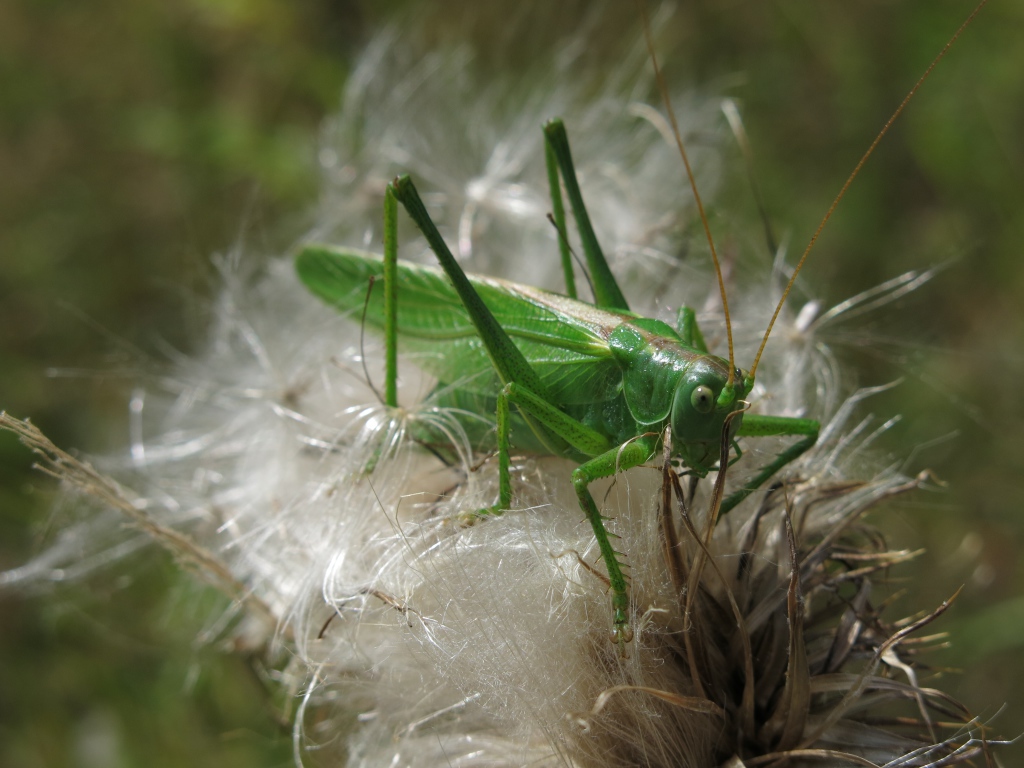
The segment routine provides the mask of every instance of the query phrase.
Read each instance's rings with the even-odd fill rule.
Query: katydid
[[[664,428],[671,425],[674,457],[699,478],[720,467],[723,432],[732,444],[738,436],[797,435],[802,439],[761,470],[748,484],[721,502],[724,513],[816,442],[819,426],[815,420],[742,414],[754,378],[707,350],[692,309],[682,308],[677,326],[631,313],[593,233],[579,188],[563,123],[554,120],[545,127],[554,198],[560,197],[557,173],[561,174],[577,222],[596,303],[495,279],[466,275],[450,252],[407,175],[394,180],[385,193],[385,258],[322,246],[308,246],[298,255],[297,270],[306,287],[341,310],[357,310],[365,304],[367,280],[384,278],[384,298],[372,293],[365,314],[367,325],[384,331],[388,359],[392,359],[400,336],[405,349],[419,352],[418,365],[437,378],[444,393],[439,403],[474,412],[496,412],[499,483],[498,502],[484,512],[497,513],[511,508],[510,449],[562,456],[581,462],[571,477],[581,507],[592,525],[613,592],[613,639],[621,644],[630,640],[628,589],[620,554],[613,549],[602,515],[588,487],[592,482],[645,463],[661,453]],[[395,235],[397,201],[402,203],[441,262],[442,270],[397,261]],[[390,364],[386,377],[387,404],[393,406],[395,370]]]
[[[404,348],[417,354],[418,365],[439,381],[437,404],[475,415],[495,413],[499,487],[497,503],[480,513],[499,513],[511,508],[510,450],[560,456],[581,462],[570,476],[581,508],[590,522],[607,572],[613,608],[612,640],[621,646],[631,640],[628,588],[620,553],[616,552],[589,484],[651,461],[661,453],[666,429],[670,427],[672,457],[698,478],[718,469],[721,484],[732,446],[740,456],[737,438],[744,436],[790,436],[798,438],[709,513],[725,514],[816,443],[820,423],[811,419],[745,413],[759,359],[794,279],[856,173],[948,47],[948,43],[870,146],[832,204],[804,252],[766,330],[749,372],[735,366],[726,294],[712,240],[695,185],[693,191],[705,227],[722,294],[729,345],[729,359],[710,354],[691,308],[680,308],[676,326],[632,313],[596,239],[579,187],[564,125],[556,119],[544,126],[546,162],[566,284],[566,295],[483,276],[467,276],[448,248],[408,176],[397,177],[384,193],[384,257],[319,245],[306,246],[296,260],[300,278],[311,291],[342,311],[364,310],[366,324],[383,332],[386,350],[385,405],[396,408],[397,350],[400,337]],[[401,203],[440,261],[441,269],[397,261],[397,203]],[[580,300],[575,293],[572,262],[565,236],[563,185],[576,223],[594,295],[594,304]],[[692,186],[693,176],[666,96],[666,105]],[[384,282],[383,301],[379,292],[366,293],[367,282],[380,279]],[[478,418],[464,423],[471,435],[480,431]]]

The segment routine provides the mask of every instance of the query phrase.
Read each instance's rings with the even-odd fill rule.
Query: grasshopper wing
[[[607,339],[613,329],[631,314],[607,312],[586,303],[511,282],[471,275],[470,283],[548,387],[556,404],[569,404],[614,399],[621,387],[621,375],[611,355]],[[442,382],[471,393],[495,396],[500,386],[479,334],[453,288],[440,269],[399,261],[398,266],[398,330],[400,350],[419,366]],[[382,332],[384,325],[383,290],[374,289],[367,301],[368,280],[383,281],[383,263],[378,255],[315,245],[304,248],[297,258],[297,271],[303,283],[314,293],[339,310],[358,316],[366,306],[366,324]]]

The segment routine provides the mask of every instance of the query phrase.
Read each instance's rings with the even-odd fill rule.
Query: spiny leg
[[[638,438],[624,445],[615,447],[578,467],[573,473],[572,480],[580,504],[592,526],[601,554],[606,566],[612,592],[613,620],[612,640],[621,647],[632,639],[633,633],[628,620],[629,603],[628,586],[619,561],[619,553],[613,548],[601,514],[589,490],[589,485],[594,481],[645,463],[657,452],[658,437],[647,435]]]
[[[584,203],[575,172],[568,140],[564,125],[561,120],[552,120],[543,126],[546,140],[557,161],[576,221],[595,292],[596,306],[606,309],[630,310],[628,304],[609,267],[595,235]]]
[[[754,436],[758,437],[777,436],[804,436],[804,438],[782,452],[772,461],[765,466],[741,488],[728,496],[721,505],[721,514],[727,513],[784,467],[795,460],[813,446],[817,441],[820,429],[820,423],[814,420],[789,417],[758,415],[745,415],[736,436]]]
[[[500,513],[511,506],[511,488],[509,476],[511,429],[509,404],[514,403],[524,412],[533,417],[534,421],[543,427],[548,434],[538,434],[542,439],[559,438],[587,456],[595,456],[609,450],[610,442],[599,433],[566,414],[522,385],[510,382],[500,391],[497,402],[497,433],[499,468],[499,502],[485,512]],[[561,451],[552,451],[555,455]]]
[[[412,181],[406,174],[395,179],[389,186],[423,234],[452,284],[471,319],[496,371],[503,383],[516,382],[547,399],[547,389],[538,375],[480,297],[451,253],[436,226],[431,219]]]
[[[397,227],[397,205],[393,190],[388,186],[385,191],[384,208],[384,248],[383,273],[385,294],[384,299],[385,373],[385,406],[397,408]]]
[[[426,238],[468,313],[502,383],[520,386],[561,417],[568,418],[550,404],[550,397],[545,386],[538,375],[480,297],[451,253],[425,208],[411,179],[402,175],[389,185],[394,197],[401,202]],[[508,466],[508,444],[509,422],[506,402],[503,407],[499,397],[498,429],[499,433],[499,503],[491,510],[497,512],[508,508],[511,502],[511,493]],[[520,411],[530,427],[555,455],[563,453],[566,447],[565,442],[531,415],[530,411],[521,406]]]
[[[384,246],[383,269],[384,299],[385,377],[385,385],[383,403],[388,408],[397,409],[397,242],[397,205],[396,200],[390,188],[386,188],[383,209],[383,232]],[[363,467],[363,473],[372,474],[380,461],[385,450],[384,443],[380,442],[375,447]],[[361,357],[369,386],[381,398],[370,380],[360,342]],[[371,275],[369,291],[373,291],[374,279]],[[363,319],[365,324],[366,305],[364,305]],[[368,291],[367,304],[371,297]]]
[[[499,491],[499,503],[492,511],[506,510],[511,502],[511,489],[508,477],[509,425],[509,403],[514,402],[524,411],[528,412],[546,428],[581,452],[596,456],[573,471],[572,480],[580,505],[591,525],[607,570],[612,594],[613,616],[613,640],[621,647],[633,638],[628,619],[629,600],[628,587],[617,552],[612,546],[603,518],[589,490],[589,483],[645,463],[654,455],[658,447],[658,437],[654,435],[642,436],[621,446],[609,446],[608,440],[595,431],[564,413],[525,388],[514,383],[505,386],[498,397]]]
[[[552,206],[552,217],[556,227],[565,284],[566,295],[571,298],[576,299],[577,295],[575,283],[572,256],[567,238],[565,213],[558,173],[557,160],[550,142],[545,141],[545,159]]]

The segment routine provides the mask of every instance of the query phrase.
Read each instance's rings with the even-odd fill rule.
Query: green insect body
[[[356,312],[365,306],[366,324],[384,332],[387,362],[385,402],[395,407],[396,352],[399,342],[419,367],[439,380],[440,404],[475,414],[496,413],[500,495],[496,504],[483,512],[498,513],[512,506],[509,450],[567,457],[581,463],[571,476],[580,505],[592,526],[608,574],[613,604],[613,640],[621,645],[631,639],[627,579],[588,485],[594,481],[648,462],[661,453],[666,426],[671,428],[672,457],[700,478],[728,462],[729,446],[740,436],[795,435],[802,437],[721,502],[721,512],[726,512],[815,443],[820,425],[813,420],[744,414],[754,378],[709,352],[690,308],[680,309],[677,327],[630,312],[593,233],[575,174],[563,124],[554,120],[545,127],[549,177],[557,225],[564,232],[559,173],[570,198],[595,296],[594,305],[574,298],[571,258],[563,237],[562,259],[567,277],[567,296],[492,278],[466,275],[450,253],[408,177],[400,177],[388,187],[385,199],[385,252],[383,260],[371,254],[314,245],[304,248],[296,260],[299,277],[311,291],[342,311]],[[398,262],[395,240],[396,201],[402,203],[437,255],[441,269]],[[375,290],[367,300],[367,283],[383,279],[383,300]],[[465,422],[468,433],[480,437],[478,418]]]
[[[604,311],[589,304],[535,288],[478,276],[468,276],[469,283],[528,361],[541,382],[533,391],[600,435],[610,444],[620,444],[646,431],[659,430],[671,414],[675,433],[691,436],[683,462],[703,475],[717,463],[724,411],[712,412],[713,398],[724,386],[728,377],[727,362],[692,348],[667,324],[628,313]],[[457,294],[439,269],[399,261],[397,275],[399,301],[397,325],[401,348],[419,367],[439,380],[439,405],[477,412],[494,412],[502,382]],[[303,281],[315,293],[339,309],[357,312],[365,305],[367,281],[383,279],[383,262],[373,255],[314,246],[305,249],[298,262]],[[588,455],[513,416],[513,444],[517,450],[583,459]],[[373,292],[366,306],[365,323],[383,333],[385,313],[380,292]],[[472,438],[480,434],[478,419],[464,424]],[[707,411],[694,420],[694,399]]]

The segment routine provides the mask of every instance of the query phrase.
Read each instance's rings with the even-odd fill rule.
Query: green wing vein
[[[607,312],[580,302],[532,288],[494,279],[468,276],[476,291],[546,384],[557,402],[567,404],[612,398],[619,383],[606,338],[626,315]],[[499,382],[476,330],[451,284],[440,269],[400,261],[398,267],[398,315],[399,347],[405,356],[443,383],[459,383],[460,388],[483,394],[496,394]],[[366,289],[369,280],[383,281],[383,263],[377,255],[322,246],[308,246],[300,253],[296,265],[301,280],[310,290],[340,311],[361,315],[365,303],[367,325],[382,331],[384,319],[383,286],[374,289],[367,304]]]

